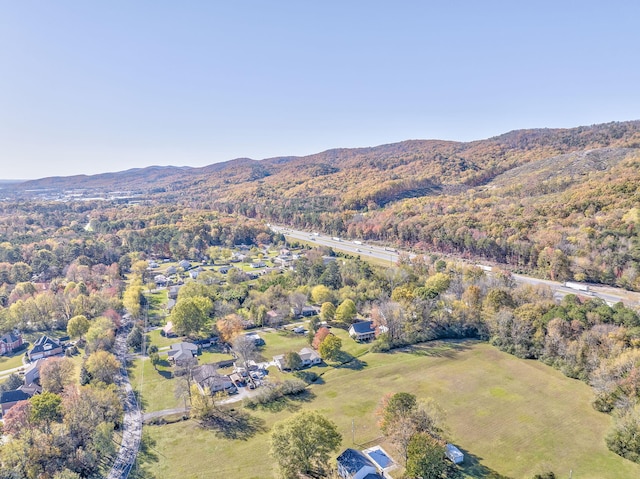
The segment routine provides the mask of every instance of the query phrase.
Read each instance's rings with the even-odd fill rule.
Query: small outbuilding
[[[457,447],[452,444],[447,443],[445,447],[445,456],[455,464],[461,464],[464,460],[464,455]]]

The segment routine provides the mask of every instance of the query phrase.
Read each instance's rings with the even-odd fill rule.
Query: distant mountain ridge
[[[399,199],[418,196],[455,185],[471,187],[483,184],[512,169],[533,162],[587,149],[608,148],[640,148],[640,120],[565,129],[539,129],[517,130],[484,140],[461,142],[438,140],[410,140],[372,147],[332,149],[303,157],[288,156],[257,160],[241,158],[202,167],[153,166],[101,174],[43,178],[6,186],[15,193],[44,189],[67,190],[88,190],[105,193],[111,191],[134,191],[144,194],[161,194],[174,200],[176,195],[206,195],[217,202],[235,202],[241,199],[278,199],[328,196],[335,199],[338,208],[360,209],[372,203],[380,206]]]

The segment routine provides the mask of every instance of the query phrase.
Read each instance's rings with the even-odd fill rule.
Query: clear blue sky
[[[640,2],[630,1],[368,1],[281,1],[41,0],[0,1],[0,178],[35,178],[57,175],[88,174],[154,165],[201,166],[238,157],[262,158],[285,155],[305,155],[336,147],[372,146],[409,139],[479,140],[515,129],[535,127],[567,127],[640,118]]]

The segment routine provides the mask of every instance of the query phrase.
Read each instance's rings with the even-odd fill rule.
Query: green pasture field
[[[413,393],[422,398],[432,397],[446,410],[449,438],[464,451],[466,457],[463,470],[467,477],[484,478],[495,477],[496,473],[515,478],[530,478],[536,473],[554,471],[558,477],[572,477],[578,479],[606,479],[640,477],[640,466],[623,459],[608,451],[603,439],[611,423],[610,417],[594,410],[590,404],[592,393],[588,385],[565,377],[557,371],[539,362],[522,360],[499,351],[486,343],[466,341],[462,342],[434,342],[391,353],[366,353],[345,367],[327,369],[318,384],[310,387],[310,394],[301,400],[287,400],[269,409],[243,410],[249,414],[246,435],[233,438],[223,437],[220,432],[201,429],[194,421],[145,428],[155,441],[158,461],[149,467],[158,477],[187,479],[232,477],[242,479],[272,477],[273,462],[268,454],[268,429],[276,422],[299,410],[314,409],[335,421],[343,436],[343,447],[352,447],[352,424],[355,425],[355,448],[384,442],[376,423],[375,411],[384,394],[404,391]],[[218,458],[213,465],[211,457]]]

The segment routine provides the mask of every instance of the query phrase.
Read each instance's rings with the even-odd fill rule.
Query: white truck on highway
[[[342,240],[338,237],[332,237],[332,240],[339,242]]]
[[[353,243],[357,245],[361,245],[363,244],[362,241],[360,241],[354,240]]]
[[[564,285],[567,288],[573,289],[579,291],[585,292],[589,292],[590,291],[589,286],[581,283],[573,282],[565,282]]]

